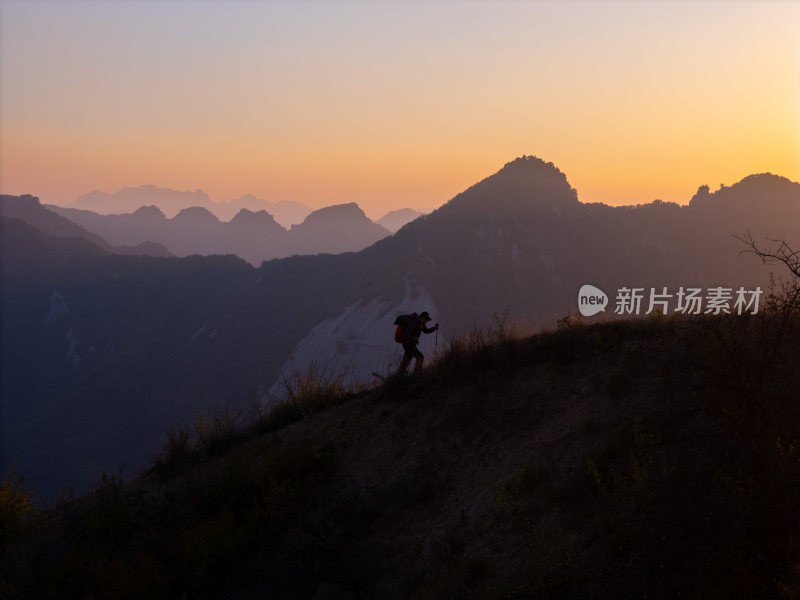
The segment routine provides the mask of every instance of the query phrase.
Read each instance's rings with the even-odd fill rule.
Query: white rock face
[[[394,341],[394,320],[399,314],[428,311],[437,322],[438,311],[431,296],[424,288],[407,284],[403,299],[399,301],[379,298],[357,301],[350,305],[339,315],[319,323],[299,342],[281,369],[281,378],[270,388],[270,395],[280,398],[285,392],[282,382],[290,377],[292,373],[306,373],[312,362],[325,377],[341,379],[347,387],[372,384],[376,379],[373,373],[387,375],[397,369],[403,354],[402,346]],[[428,363],[434,356],[436,334],[422,334],[419,346]],[[439,351],[445,346],[440,335],[438,342]]]

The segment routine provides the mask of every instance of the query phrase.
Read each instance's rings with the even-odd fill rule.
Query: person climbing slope
[[[429,334],[436,331],[440,328],[438,323],[429,329],[426,324],[431,321],[430,315],[426,311],[419,314],[406,315],[399,317],[395,322],[398,327],[395,334],[395,340],[402,344],[404,351],[404,355],[398,370],[398,374],[405,374],[412,359],[415,359],[414,373],[421,372],[423,366],[424,356],[417,347],[421,333]]]

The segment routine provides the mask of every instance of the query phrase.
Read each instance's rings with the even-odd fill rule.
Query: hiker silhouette
[[[399,317],[395,322],[398,326],[395,336],[395,340],[402,344],[404,351],[404,355],[398,370],[398,374],[405,374],[412,359],[415,359],[414,373],[421,372],[423,366],[424,356],[417,347],[421,333],[429,334],[439,330],[439,324],[434,325],[434,327],[429,328],[425,325],[432,320],[430,316],[426,311],[418,315],[416,313]]]

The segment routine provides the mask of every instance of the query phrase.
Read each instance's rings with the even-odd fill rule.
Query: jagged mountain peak
[[[530,195],[532,200],[543,195],[560,196],[577,203],[577,191],[569,185],[565,174],[551,162],[547,162],[535,156],[522,156],[506,164],[499,171],[475,185],[473,188],[492,187],[507,188],[509,192],[520,192]]]
[[[457,207],[469,207],[488,210],[505,209],[514,209],[528,207],[550,207],[579,204],[576,190],[570,186],[565,175],[553,163],[547,162],[534,156],[522,156],[506,164],[499,171],[474,185],[455,197],[445,206],[450,208]]]
[[[243,207],[231,220],[230,223],[234,225],[260,226],[263,227],[281,227],[277,223],[272,215],[265,210],[253,211]]]

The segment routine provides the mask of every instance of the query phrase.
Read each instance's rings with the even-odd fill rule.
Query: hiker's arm
[[[431,333],[438,330],[439,328],[439,324],[437,323],[434,327],[430,328],[428,328],[424,326],[422,327],[422,331],[427,334]]]

